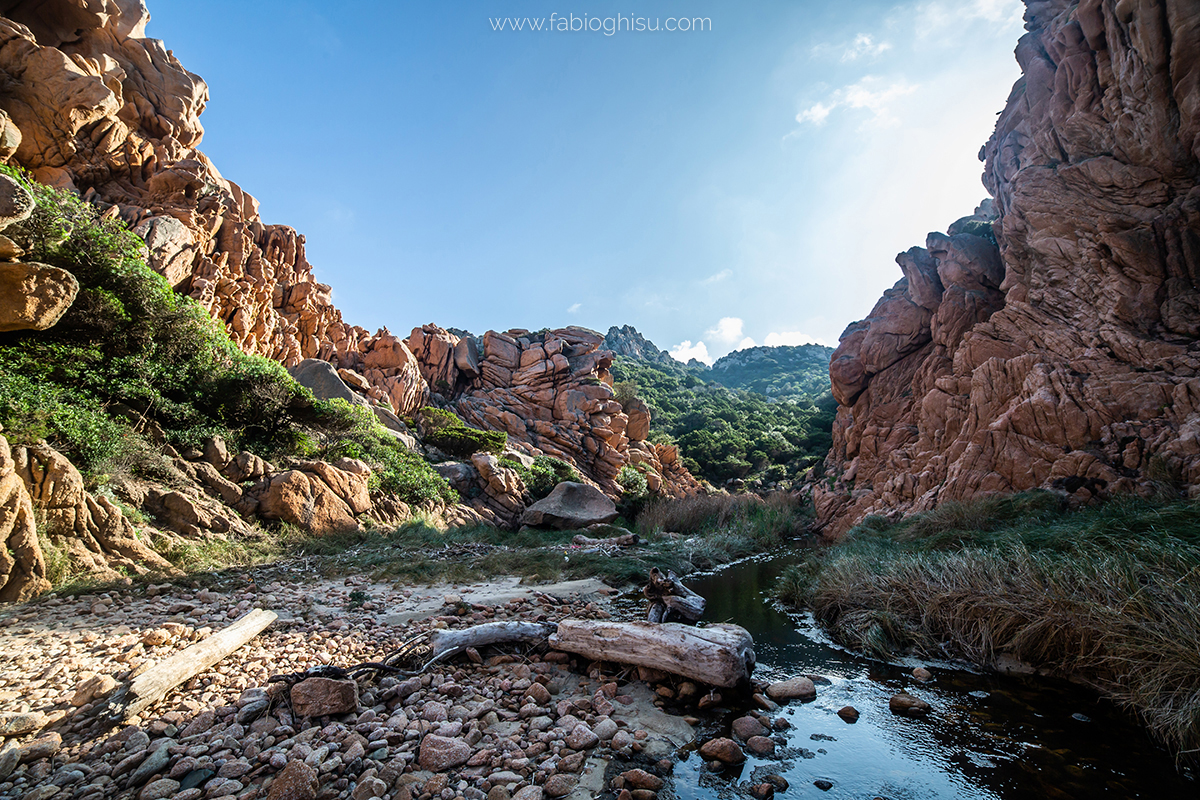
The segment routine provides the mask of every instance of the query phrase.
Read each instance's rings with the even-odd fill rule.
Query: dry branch
[[[575,536],[572,541],[574,545],[587,546],[610,546],[625,547],[638,545],[640,541],[638,534],[634,533],[627,534],[606,538],[593,538],[580,534]]]
[[[672,617],[695,623],[700,619],[706,606],[705,598],[683,585],[676,574],[669,570],[665,576],[656,568],[652,568],[649,575],[649,580],[642,593],[651,601],[647,616],[648,621],[656,623],[670,621]]]

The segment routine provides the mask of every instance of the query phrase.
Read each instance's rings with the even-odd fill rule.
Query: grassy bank
[[[443,529],[420,517],[395,528],[374,527],[351,533],[311,537],[290,525],[257,529],[253,536],[171,546],[166,541],[154,544],[165,557],[185,573],[182,581],[207,580],[229,571],[277,563],[283,565],[293,558],[316,557],[319,570],[328,577],[353,574],[411,583],[481,580],[500,575],[513,575],[536,582],[597,577],[615,586],[641,582],[651,566],[673,569],[680,574],[712,569],[748,556],[771,551],[803,533],[810,519],[810,506],[796,495],[778,494],[764,500],[754,496],[717,496],[655,501],[644,508],[633,526],[643,541],[637,547],[601,550],[573,545],[571,539],[581,531],[526,530],[517,532],[482,526]],[[57,573],[56,589],[62,592],[94,591],[98,585],[66,570]]]
[[[809,609],[838,642],[885,659],[901,653],[959,657],[989,668],[1005,655],[1054,673],[1087,680],[1142,717],[1151,732],[1176,753],[1194,757],[1200,747],[1200,504],[1191,501],[1157,502],[1126,499],[1075,512],[1066,510],[1059,497],[1045,491],[959,504],[955,503],[896,523],[870,517],[834,545],[821,549],[782,577],[776,591],[784,602]]]

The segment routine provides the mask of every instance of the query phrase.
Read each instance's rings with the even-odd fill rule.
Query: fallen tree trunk
[[[731,688],[747,682],[755,664],[752,636],[745,629],[735,625],[718,624],[697,628],[675,623],[655,624],[647,622],[617,623],[587,620],[562,620],[549,640],[551,647],[593,659],[649,667],[721,688]]]
[[[706,606],[705,598],[683,585],[676,574],[669,570],[665,576],[656,568],[652,568],[649,574],[649,580],[642,593],[651,601],[647,617],[649,622],[658,623],[671,621],[672,617],[690,622],[696,622],[701,618]]]
[[[257,635],[278,618],[274,612],[255,609],[222,630],[168,658],[139,675],[112,695],[100,713],[113,722],[120,723],[145,710],[177,686],[221,661]]]

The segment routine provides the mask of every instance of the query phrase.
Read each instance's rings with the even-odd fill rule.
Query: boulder
[[[267,800],[315,800],[319,786],[316,771],[302,760],[294,757],[284,767],[280,772],[276,774],[266,796]]]
[[[23,330],[45,330],[56,324],[66,312],[74,301],[80,287],[74,276],[65,270],[41,263],[13,263],[0,263],[0,332]]]
[[[813,680],[803,676],[799,676],[788,680],[774,683],[769,686],[766,691],[769,698],[776,701],[783,702],[796,699],[807,701],[814,699],[817,693]]]
[[[461,739],[444,737],[433,734],[427,734],[421,742],[418,760],[420,768],[434,772],[441,772],[463,764],[471,757],[472,749],[468,743]]]
[[[0,230],[29,217],[35,205],[33,195],[16,180],[6,175],[0,175]],[[6,126],[11,123],[7,113],[0,112],[3,116],[0,119]]]
[[[300,717],[315,717],[348,713],[357,711],[359,701],[357,683],[353,680],[339,680],[317,677],[310,677],[296,684],[290,689],[290,697],[296,715]]]
[[[290,470],[274,475],[259,498],[259,512],[264,518],[281,520],[295,525],[307,532],[318,535],[356,530],[358,526],[351,509],[336,493],[319,478],[299,470]]]
[[[195,255],[195,250],[191,231],[175,217],[165,215],[150,217],[142,221],[134,228],[134,232],[145,241],[148,253],[147,264],[164,277],[172,287],[177,287],[186,282],[191,276],[192,261]]]
[[[628,418],[628,423],[624,434],[632,441],[645,441],[649,435],[651,420],[650,410],[646,403],[639,398],[634,398],[623,403],[623,408]]]
[[[699,754],[707,761],[717,761],[727,764],[739,764],[745,761],[745,756],[740,747],[732,740],[728,738],[717,738],[705,742],[699,749]]]
[[[349,403],[365,406],[369,404],[363,396],[351,390],[338,374],[338,370],[330,362],[309,358],[288,369],[289,374],[301,385],[309,389],[320,400],[342,399]]]
[[[932,707],[927,702],[903,692],[895,695],[889,700],[889,709],[892,714],[899,716],[923,716],[929,713]]]
[[[548,527],[564,530],[585,528],[592,524],[612,522],[619,515],[614,502],[593,486],[572,482],[562,482],[557,485],[548,496],[529,506],[521,517],[521,523],[537,527]]]

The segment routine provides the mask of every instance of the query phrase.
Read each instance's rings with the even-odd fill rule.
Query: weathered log
[[[647,617],[649,622],[661,622],[670,621],[673,617],[690,622],[696,622],[702,617],[706,604],[706,599],[684,585],[673,571],[669,570],[666,575],[656,568],[651,568],[648,582],[642,592],[651,602]]]
[[[428,644],[431,650],[429,656],[419,671],[423,671],[433,664],[464,651],[468,648],[499,644],[519,643],[534,644],[544,640],[555,631],[556,627],[553,623],[540,623],[511,621],[486,623],[463,629],[436,629],[430,633]]]
[[[177,686],[221,661],[252,639],[278,618],[275,612],[255,609],[220,631],[170,657],[137,676],[111,696],[101,713],[111,721],[120,723],[145,710]]]
[[[638,534],[634,533],[606,538],[593,538],[580,534],[575,536],[572,541],[574,544],[582,546],[612,546],[625,547],[638,545],[640,541]]]
[[[649,667],[718,687],[731,688],[747,682],[755,664],[752,638],[748,631],[736,625],[718,624],[697,628],[675,623],[654,624],[647,622],[617,623],[589,620],[563,620],[549,640],[551,647],[593,659]]]

